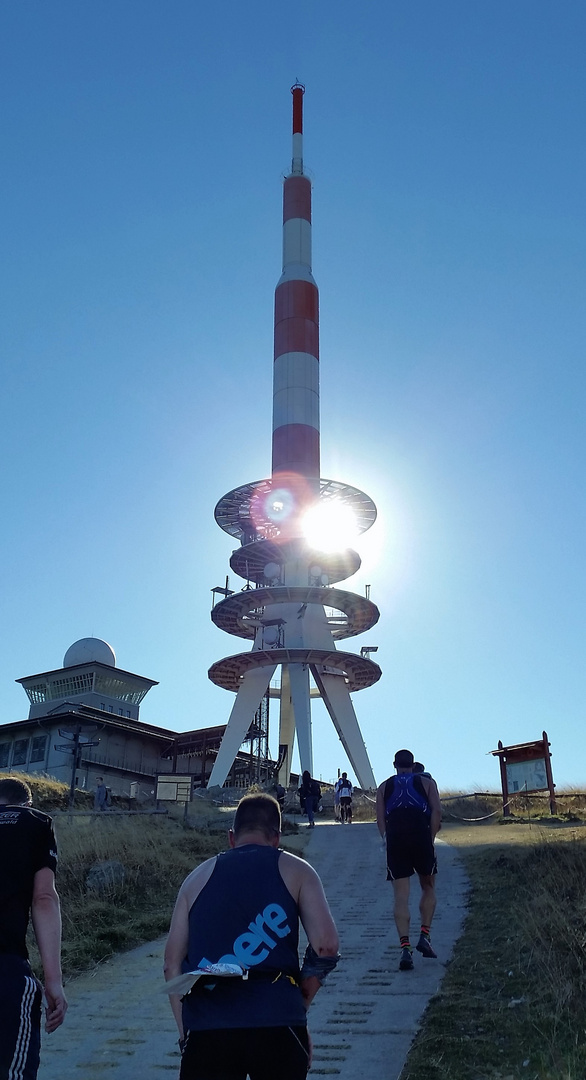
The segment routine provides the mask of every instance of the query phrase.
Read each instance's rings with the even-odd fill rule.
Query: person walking
[[[96,777],[96,789],[94,797],[94,810],[101,811],[107,811],[108,795],[107,788],[102,777]]]
[[[420,934],[416,949],[426,958],[437,958],[431,945],[430,928],[436,904],[434,876],[437,872],[434,844],[435,837],[441,826],[441,805],[436,784],[431,778],[413,774],[414,757],[410,750],[402,749],[395,754],[394,765],[397,775],[389,777],[377,790],[377,824],[382,837],[386,839],[387,861],[387,879],[392,881],[394,893],[394,918],[400,940],[401,954],[399,966],[400,970],[411,970],[414,966],[409,934],[410,922],[409,902],[410,878],[414,873],[418,873],[421,889],[420,908],[421,922]]]
[[[318,874],[303,860],[279,850],[281,821],[278,802],[268,794],[246,795],[238,805],[229,838],[230,849],[198,866],[186,879],[179,890],[165,952],[165,979],[219,964],[238,965],[243,977],[201,977],[181,1001],[176,994],[170,997],[179,1032],[182,1055],[180,1080],[275,1080],[304,1080],[310,1063],[310,1047],[306,1011],[326,977],[338,962],[338,936]],[[300,970],[298,956],[298,936],[300,920],[310,941]]]
[[[313,779],[307,769],[302,773],[302,782],[299,790],[299,794],[302,810],[307,814],[309,827],[313,828],[315,823],[313,819],[318,808],[321,797],[321,788],[317,780]]]
[[[341,823],[340,798],[340,794],[341,776],[339,776],[334,785],[334,812],[335,820],[339,823]]]
[[[0,861],[2,868],[0,879],[0,1080],[36,1080],[40,1056],[42,987],[33,974],[28,959],[26,935],[31,916],[44,974],[45,1016],[45,1031],[51,1033],[62,1024],[68,1006],[63,989],[60,957],[61,931],[60,903],[55,887],[57,852],[51,817],[33,808],[30,787],[18,778],[8,776],[0,779]]]
[[[352,809],[353,787],[347,776],[347,772],[343,772],[339,782],[340,815],[342,824],[347,823],[352,823]]]

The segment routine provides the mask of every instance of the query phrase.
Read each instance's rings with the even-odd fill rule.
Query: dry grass
[[[184,828],[180,822],[166,817],[120,817],[102,814],[94,816],[54,815],[59,852],[58,889],[61,897],[63,916],[63,965],[68,974],[82,970],[112,954],[156,937],[167,930],[175,897],[182,880],[198,863],[216,852],[219,846],[217,833]],[[86,889],[87,875],[93,864],[115,860],[125,868],[123,884],[108,886],[97,895]]]
[[[32,775],[13,770],[8,773],[0,771],[0,779],[4,779],[10,776],[19,779],[27,784],[31,788],[33,796],[33,805],[38,809],[50,813],[57,809],[66,809],[68,805],[69,785],[50,777],[46,777],[42,775]],[[93,807],[93,794],[86,791],[76,790],[76,803],[78,807],[87,809]]]
[[[442,837],[460,847],[472,885],[467,922],[440,990],[428,1008],[400,1080],[582,1080],[586,1075],[586,831],[555,821],[538,825],[526,824],[444,827]]]
[[[508,817],[503,817],[502,802],[502,794],[498,792],[484,793],[472,795],[464,792],[441,791],[443,819],[447,821],[474,821],[479,822],[485,819],[507,823],[514,821],[532,821],[545,819],[564,821],[576,821],[586,819],[586,794],[576,789],[569,787],[556,792],[556,814],[551,816],[548,793],[519,794],[511,796]]]

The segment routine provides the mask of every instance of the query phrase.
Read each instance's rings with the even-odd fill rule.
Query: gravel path
[[[397,1079],[429,998],[436,992],[463,921],[467,882],[455,851],[446,844],[438,843],[438,907],[433,926],[433,943],[439,959],[427,961],[415,953],[415,971],[399,973],[397,937],[391,915],[392,888],[384,879],[384,854],[375,824],[358,822],[350,826],[317,823],[305,853],[322,878],[341,937],[342,960],[311,1008],[308,1020],[314,1043],[314,1062],[309,1076],[329,1075],[345,1080],[359,1076],[364,1080]],[[64,1076],[86,1080],[137,1080],[178,1075],[177,1032],[166,996],[154,992],[162,981],[163,938],[106,962],[92,973],[71,981],[67,988],[69,1008],[65,1024],[50,1036],[44,1035],[39,1080],[63,1080]],[[412,929],[418,931],[418,886],[413,882]]]

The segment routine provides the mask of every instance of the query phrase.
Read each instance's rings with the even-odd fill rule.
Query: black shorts
[[[308,1071],[309,1047],[307,1027],[290,1027],[238,1028],[197,1031],[190,1032],[181,1062],[180,1080],[246,1080],[247,1076],[254,1080],[305,1080]]]
[[[41,1014],[41,989],[27,961],[17,956],[1,954],[0,959],[0,1077],[13,1077],[19,1080],[35,1080],[39,1066]]]
[[[397,833],[387,835],[387,880],[393,880],[410,877],[415,873],[424,876],[432,875],[437,873],[437,862],[430,832],[417,835],[404,835]]]

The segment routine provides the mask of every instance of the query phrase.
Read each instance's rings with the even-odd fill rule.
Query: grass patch
[[[220,846],[217,832],[184,828],[180,822],[166,817],[119,817],[115,815],[83,817],[55,814],[54,819],[60,858],[57,879],[63,918],[63,968],[67,976],[78,973],[113,954],[150,940],[167,931],[177,890],[185,876],[200,862],[216,852]],[[95,893],[85,886],[91,866],[108,861],[120,862],[124,868],[124,879],[121,884],[108,886]]]
[[[67,809],[70,789],[68,785],[51,777],[38,774],[27,774],[14,769],[9,772],[0,771],[0,780],[10,777],[18,779],[27,784],[32,791],[34,808],[52,814],[56,809]],[[93,808],[94,797],[93,793],[77,789],[75,795],[77,808],[89,809]]]
[[[586,831],[553,822],[546,827],[533,825],[444,827],[443,838],[459,846],[471,883],[468,918],[438,994],[431,1000],[400,1080],[582,1080],[586,1073]]]

